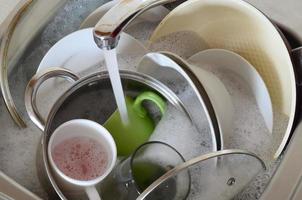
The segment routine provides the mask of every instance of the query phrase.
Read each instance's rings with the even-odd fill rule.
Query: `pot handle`
[[[36,96],[39,88],[42,84],[42,83],[51,78],[57,77],[61,77],[66,79],[72,82],[79,80],[79,77],[72,72],[66,69],[54,67],[53,68],[49,68],[34,75],[29,82],[26,88],[25,93],[25,104],[26,110],[29,116],[32,121],[40,130],[44,131],[45,125],[45,121],[42,116],[38,110],[36,103]]]

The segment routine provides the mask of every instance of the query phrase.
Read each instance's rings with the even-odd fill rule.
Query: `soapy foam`
[[[273,134],[269,133],[255,99],[251,90],[245,81],[240,76],[229,70],[224,70],[217,66],[207,65],[199,66],[199,63],[191,63],[197,66],[203,68],[218,77],[225,86],[231,97],[234,107],[233,133],[229,135],[223,135],[225,149],[235,148],[248,150],[260,156],[267,163],[271,162],[286,129],[289,120],[287,116],[275,110],[273,122],[274,120]],[[175,53],[184,58],[188,58],[198,52],[209,48],[205,41],[193,32],[191,31],[182,31],[169,34],[158,39],[150,45],[151,50],[156,51],[169,51]],[[190,109],[194,113],[194,109]],[[190,101],[190,98],[186,99]]]
[[[255,98],[246,82],[241,77],[229,70],[218,69],[220,68],[218,67],[204,65],[203,67],[214,74],[223,82],[231,97],[234,107],[234,112],[233,133],[229,135],[224,135],[225,148],[236,148],[248,150],[258,155],[267,163],[271,162],[276,151],[282,139],[282,136],[286,129],[288,117],[280,113],[276,112],[274,114],[274,122],[273,133],[271,134],[267,128],[264,120],[257,105]]]
[[[209,48],[206,42],[195,33],[191,31],[180,31],[182,32],[177,32],[169,34],[158,39],[149,45],[150,50],[155,51],[169,51],[178,55],[183,58],[188,58],[198,52]]]
[[[19,130],[13,123],[6,110],[3,102],[0,102],[1,106],[0,108],[2,115],[0,115],[1,133],[0,147],[1,169],[17,181],[46,199],[47,197],[38,181],[35,164],[35,154],[37,145],[40,141],[41,130],[37,129],[27,118],[28,128],[23,130],[21,135]],[[24,88],[29,77],[33,75],[42,57],[53,44],[67,34],[77,29],[84,17],[90,12],[103,3],[102,1],[81,1],[68,1],[65,7],[62,8],[55,18],[46,28],[41,37],[42,42],[35,45],[32,52],[18,67],[18,73],[12,73],[11,79],[11,83],[21,82],[12,92],[18,105],[20,109],[24,112],[23,100]],[[181,47],[182,43],[187,38],[186,34],[180,34],[178,40],[174,39],[177,43],[166,42],[161,44],[157,44],[157,50],[165,50],[173,52],[178,51],[176,53],[183,57],[189,57],[202,49],[197,47],[195,51],[190,50],[188,44],[186,49]],[[240,199],[258,199],[264,188],[275,170],[276,164],[269,167],[271,173],[264,174],[265,182],[263,182],[263,175],[260,175],[256,184],[246,190]],[[39,108],[46,111],[44,117],[53,103],[58,98],[53,96],[53,92],[57,91],[61,94],[63,92],[56,87],[43,96],[39,96],[38,99],[41,102]],[[126,30],[131,36],[137,29],[135,37],[141,41],[145,42],[147,37],[151,33],[144,31],[147,26],[142,28],[140,23]],[[274,135],[282,135],[284,132],[284,126],[286,125],[288,118],[278,113],[274,113],[275,116],[280,115],[280,121],[274,117]],[[202,189],[197,184],[195,188],[191,188],[191,194],[200,190],[202,193]],[[203,140],[210,140],[208,135],[201,133],[199,137],[207,137]],[[134,67],[131,63],[129,66],[125,66],[125,69]],[[15,148],[21,145],[27,148],[25,151],[24,148]],[[275,144],[278,145],[277,139],[273,139]],[[150,30],[153,30],[154,25],[150,25]],[[101,70],[97,65],[97,71]],[[210,145],[206,141],[204,145]],[[80,5],[82,9],[77,9]],[[71,10],[80,12],[70,12]],[[197,43],[192,43],[192,45],[197,45]],[[191,198],[194,199],[202,199],[200,198]],[[51,98],[48,94],[51,93]],[[162,49],[159,45],[163,47]]]
[[[91,180],[96,178],[102,175],[106,171],[108,164],[108,154],[103,146],[98,142],[94,140],[87,137],[72,137],[74,138],[67,139],[61,142],[55,146],[52,152],[53,159],[59,169],[66,175],[74,179],[79,180]]]
[[[185,114],[181,112],[171,105],[168,105],[166,113],[163,117],[159,122],[150,138],[151,141],[161,141],[169,144],[177,149],[187,160],[203,154],[206,152],[210,152],[212,149],[211,143],[209,141],[209,135],[205,136],[204,134],[209,134],[209,131],[206,125],[204,130],[201,132],[198,131],[191,121]]]
[[[65,3],[56,13],[53,19],[48,23],[43,31],[34,40],[30,48],[20,61],[14,66],[10,64],[9,68],[15,67],[8,78],[11,85],[11,93],[18,109],[26,121],[27,128],[20,130],[13,122],[5,106],[4,102],[0,99],[0,125],[1,129],[0,134],[0,170],[20,184],[36,194],[43,199],[50,199],[39,181],[36,164],[36,156],[37,148],[41,143],[41,138],[42,132],[31,122],[27,116],[24,105],[24,91],[29,78],[33,76],[42,58],[52,45],[66,35],[78,29],[81,23],[91,12],[104,3],[103,0],[72,0]],[[53,91],[60,90],[57,88],[48,91],[44,98],[56,100],[53,96]],[[39,108],[43,107],[44,113],[47,114],[51,105],[43,102]],[[40,149],[38,152],[40,158],[42,157]],[[43,167],[42,163],[38,168]]]
[[[272,135],[266,127],[264,120],[256,103],[255,97],[252,94],[251,90],[243,80],[233,72],[229,71],[223,71],[218,69],[213,66],[199,66],[209,71],[218,77],[224,84],[228,92],[229,92],[234,105],[234,118],[233,123],[234,127],[232,135],[224,136],[224,145],[225,149],[235,148],[238,149],[245,149],[257,154],[266,162],[268,169],[264,172],[261,173],[252,180],[250,184],[237,195],[234,199],[259,199],[269,181],[274,173],[277,166],[280,161],[273,161],[273,156],[279,146],[288,124],[289,117],[274,109],[274,125]],[[158,39],[155,43],[151,44],[151,50],[156,51],[169,51],[175,53],[184,58],[188,58],[198,52],[203,50],[207,46],[205,42],[201,42],[201,46],[199,42],[192,43],[185,40],[191,37],[187,37],[195,35],[191,32],[177,32]],[[203,195],[205,191],[202,186],[203,178],[199,173],[210,173],[203,170],[202,165],[206,165],[206,163],[200,165],[199,163],[196,167],[191,169],[191,173],[193,174],[190,194],[188,199],[206,199]],[[187,100],[191,102],[190,95],[186,95],[187,91],[183,91],[184,97],[187,97]],[[217,190],[215,186],[213,186],[213,193],[222,192]],[[221,193],[221,198],[228,196],[222,193]],[[247,171],[242,171],[243,174],[248,173]],[[209,138],[209,129],[207,135]],[[192,108],[193,113],[194,115],[194,108]],[[217,169],[215,165],[213,169]],[[199,39],[195,37],[196,41]],[[189,43],[191,43],[191,49],[190,47]],[[195,63],[198,67],[198,63]]]

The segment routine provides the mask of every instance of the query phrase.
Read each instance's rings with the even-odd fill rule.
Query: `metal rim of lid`
[[[227,150],[223,150],[206,154],[196,157],[181,164],[175,167],[169,171],[159,178],[149,186],[146,190],[141,193],[139,197],[138,196],[136,200],[143,200],[155,189],[164,182],[170,178],[185,170],[194,165],[203,161],[204,161],[208,160],[212,158],[216,158],[221,156],[230,155],[234,154],[251,156],[259,161],[264,170],[266,170],[266,166],[263,160],[255,154],[251,152],[245,150],[235,149],[229,149]]]

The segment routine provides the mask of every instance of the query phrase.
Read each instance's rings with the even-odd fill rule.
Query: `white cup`
[[[95,186],[103,180],[112,170],[115,165],[116,161],[117,155],[116,145],[111,135],[104,127],[97,123],[89,120],[83,119],[77,119],[66,122],[58,127],[53,133],[50,139],[48,147],[48,153],[49,161],[55,175],[56,179],[62,190],[70,194],[72,193],[76,193],[80,190],[85,191],[90,200],[100,200],[101,198]],[[86,181],[81,180],[77,180],[67,176],[59,169],[53,159],[52,152],[55,146],[61,142],[67,139],[75,137],[88,137],[100,143],[106,150],[108,154],[108,162],[107,167],[104,173],[100,176],[94,179]]]

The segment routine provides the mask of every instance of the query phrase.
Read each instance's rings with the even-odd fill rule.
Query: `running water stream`
[[[126,124],[129,122],[127,109],[123,90],[120,76],[119,71],[118,64],[117,60],[116,49],[112,49],[110,50],[103,50],[104,54],[106,66],[109,73],[110,79],[114,94],[116,102],[121,119],[124,124]]]

